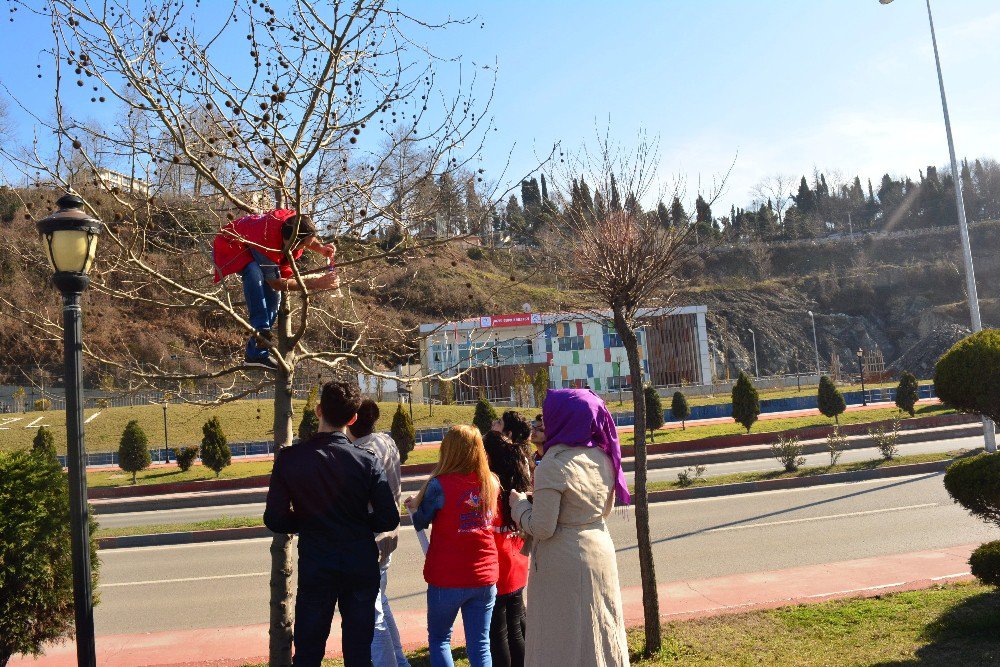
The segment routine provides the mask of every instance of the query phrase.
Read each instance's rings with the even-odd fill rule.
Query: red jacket
[[[516,592],[524,588],[527,582],[529,561],[528,557],[521,552],[525,542],[516,529],[503,529],[498,526],[494,530],[494,537],[498,553],[499,577],[497,584],[497,595],[503,595]]]
[[[233,221],[226,225],[216,236],[213,243],[213,259],[216,267],[215,282],[219,282],[225,276],[241,272],[253,259],[249,247],[277,263],[282,277],[287,278],[294,274],[282,251],[284,242],[281,232],[281,228],[284,221],[295,215],[297,211],[280,209],[265,213],[248,215]],[[301,256],[303,251],[299,249],[292,255],[296,260]]]
[[[480,481],[475,473],[461,474],[453,473],[435,477],[443,489],[444,503],[434,516],[430,545],[424,567],[424,579],[429,584],[444,588],[471,588],[495,585],[499,577],[497,549],[493,534],[493,516],[482,513],[480,498]]]

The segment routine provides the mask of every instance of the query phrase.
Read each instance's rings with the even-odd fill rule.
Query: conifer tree
[[[671,205],[670,211],[671,225],[678,228],[686,226],[688,218],[687,214],[679,198],[675,196]]]
[[[612,174],[610,181],[610,198],[609,207],[611,212],[617,212],[622,210],[622,202],[614,174]]]
[[[836,387],[830,378],[823,375],[820,379],[818,391],[818,406],[821,413],[828,418],[834,418],[839,426],[839,415],[845,411],[846,407],[845,401],[841,393]]]
[[[657,205],[656,214],[661,226],[668,229],[671,225],[670,211],[661,199]]]
[[[138,472],[147,468],[151,465],[151,457],[148,447],[148,438],[136,420],[131,420],[127,424],[121,437],[118,453],[119,459],[119,467],[124,471],[132,474],[132,484],[136,484],[136,476]]]
[[[454,388],[453,383],[449,380],[442,380],[444,379],[438,381],[438,391],[439,399],[442,405],[452,405],[454,402]]]
[[[532,380],[535,402],[535,407],[541,408],[544,402],[549,386],[550,379],[547,367],[539,367]]]
[[[201,447],[201,458],[203,465],[213,470],[218,478],[221,470],[231,464],[231,451],[218,418],[213,416],[210,420],[203,425],[203,437]]]
[[[651,385],[646,385],[643,390],[643,395],[645,403],[645,414],[646,426],[650,435],[651,442],[655,442],[655,438],[656,430],[662,427],[664,423],[662,403],[659,395],[656,389]]]
[[[409,454],[415,447],[415,429],[409,415],[400,402],[397,407],[392,420],[390,432],[393,439],[399,451],[401,463],[405,463]]]
[[[685,395],[680,391],[676,391],[673,395],[671,405],[672,416],[676,420],[678,419],[682,421],[682,430],[686,430],[686,419],[690,417],[691,411]]]
[[[915,414],[915,405],[919,398],[919,389],[918,382],[915,376],[908,372],[904,371],[901,376],[899,384],[896,391],[895,401],[895,405],[901,410],[908,413],[912,418]]]
[[[493,423],[497,418],[497,413],[485,396],[480,396],[476,406],[473,420],[473,424],[478,428],[481,434],[485,436],[491,429]]]
[[[741,371],[732,391],[733,419],[743,426],[749,433],[752,426],[757,420],[760,413],[759,398],[758,392],[747,374]]]
[[[298,436],[300,441],[304,441],[309,439],[318,432],[319,426],[319,419],[315,411],[318,398],[319,388],[315,386],[311,388],[304,407],[302,417],[298,429]]]
[[[32,449],[35,453],[44,454],[48,459],[57,460],[57,456],[53,434],[46,426],[40,426],[37,431],[33,440]]]

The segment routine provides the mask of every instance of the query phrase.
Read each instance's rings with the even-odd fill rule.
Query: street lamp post
[[[862,394],[862,405],[867,406],[866,394],[864,376],[864,352],[860,347],[856,354],[858,359],[860,374],[860,379]]]
[[[101,223],[83,212],[83,200],[68,194],[58,200],[59,210],[36,223],[44,249],[54,271],[52,281],[63,297],[64,372],[66,395],[67,448],[72,562],[73,570],[75,627],[78,666],[96,667],[91,559],[86,478],[86,454],[84,439],[82,364],[82,331],[80,298],[89,283],[88,273],[93,262]]]
[[[747,329],[751,333],[753,345],[754,359],[755,378],[759,379],[760,375],[759,374],[758,359],[756,342],[755,337],[755,332],[751,329]]]
[[[165,462],[169,464],[170,462],[170,453],[168,437],[168,427],[167,412],[168,408],[169,394],[164,394],[163,401],[163,418],[164,438]]]
[[[818,343],[816,331],[815,317],[813,312],[811,310],[807,312],[811,318],[814,343],[815,361],[817,380],[820,376],[820,366],[818,348]]]
[[[974,268],[964,202],[962,179],[958,168],[949,114],[930,1],[926,0],[926,4],[944,119],[952,176],[955,187],[955,196],[963,256],[967,295],[973,332],[982,331],[982,326]],[[985,447],[988,452],[997,452],[995,427],[991,420],[984,416],[982,420],[984,431]],[[894,0],[879,0],[882,5],[890,4]]]

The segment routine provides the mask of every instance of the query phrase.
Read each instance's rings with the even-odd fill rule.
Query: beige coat
[[[532,503],[522,499],[511,512],[521,529],[533,537],[527,593],[526,667],[552,667],[562,665],[577,667],[627,667],[629,661],[614,545],[604,520],[613,510],[615,476],[608,458],[599,448],[556,446],[550,447],[535,471]]]

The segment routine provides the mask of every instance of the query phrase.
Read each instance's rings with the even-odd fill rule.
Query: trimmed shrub
[[[752,426],[757,420],[760,413],[759,396],[748,375],[741,371],[732,391],[733,417],[735,421],[743,426],[749,434]]]
[[[779,436],[779,440],[771,445],[771,450],[772,456],[782,464],[786,472],[793,472],[797,471],[799,467],[805,463],[805,458],[802,454],[803,448],[799,441],[798,437],[791,437]]]
[[[319,426],[319,419],[315,411],[318,398],[319,388],[315,386],[311,388],[304,407],[303,415],[298,428],[298,438],[303,441],[311,438],[318,432]]]
[[[971,554],[969,561],[972,574],[984,584],[1000,587],[1000,540],[984,543]]]
[[[899,384],[896,391],[895,404],[899,409],[907,413],[912,417],[915,415],[915,405],[919,398],[919,389],[918,382],[914,375],[904,371],[901,376]]]
[[[188,446],[176,451],[176,462],[181,471],[186,472],[190,470],[198,456],[199,450],[197,446]]]
[[[484,437],[491,429],[493,423],[498,417],[497,413],[485,396],[481,396],[476,405],[473,421],[473,425],[477,427]]]
[[[0,452],[0,497],[3,509],[0,513],[0,607],[0,665],[5,665],[14,654],[39,655],[47,643],[64,636],[72,630],[74,618],[69,496],[66,477],[58,464],[46,456],[22,450],[13,452]],[[97,524],[91,518],[90,526],[94,599],[97,604],[97,575],[100,563],[93,537]]]
[[[484,259],[485,255],[482,249],[478,247],[472,247],[467,250],[467,255],[470,260],[476,261],[480,261]]]
[[[454,402],[454,387],[452,381],[443,379],[438,381],[438,393],[439,399],[442,405],[452,405]]]
[[[398,404],[397,409],[393,417],[390,431],[392,438],[395,442],[400,454],[400,462],[405,463],[409,454],[415,447],[415,430],[411,419],[407,411],[403,409],[402,404]]]
[[[986,521],[991,522],[1000,527],[1000,453],[985,453],[973,457],[960,459],[949,466],[944,477],[944,486],[953,499],[972,514]]]
[[[35,452],[41,454],[54,460],[57,460],[57,456],[53,434],[44,426],[39,427],[33,440],[32,449]]]
[[[203,465],[213,470],[218,478],[221,470],[231,464],[231,451],[218,418],[213,416],[210,420],[203,425],[203,437],[201,447],[201,457]]]
[[[684,394],[680,391],[676,391],[673,395],[671,405],[671,410],[674,420],[682,420],[682,430],[686,430],[686,419],[690,417],[691,413],[691,409]]]
[[[995,422],[1000,421],[1000,330],[989,329],[971,335],[957,343],[937,361],[934,376],[935,392],[946,406],[957,410],[989,417]]]
[[[547,367],[540,367],[536,372],[532,380],[535,402],[535,407],[540,409],[543,404],[549,388],[550,378]]]
[[[34,411],[40,411],[42,412],[50,410],[52,405],[50,400],[46,398],[39,398],[34,401],[33,405]]]
[[[137,420],[131,420],[127,424],[121,437],[118,453],[119,459],[119,467],[124,471],[132,474],[132,484],[136,483],[136,473],[151,466],[151,458],[146,434],[139,425]]]
[[[826,376],[821,376],[818,391],[818,406],[821,413],[828,418],[834,418],[839,426],[839,415],[843,413],[846,409],[846,404],[842,394],[836,387],[830,378]]]
[[[658,393],[654,387],[647,385],[643,390],[643,394],[645,406],[645,415],[646,427],[650,435],[651,442],[655,442],[656,430],[662,427],[664,423],[662,402]]]

